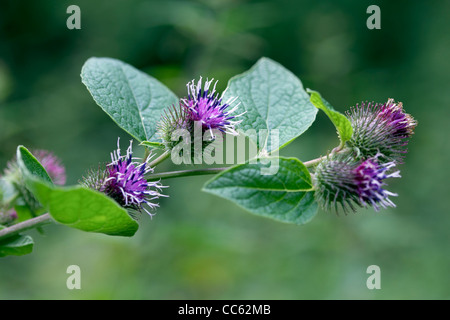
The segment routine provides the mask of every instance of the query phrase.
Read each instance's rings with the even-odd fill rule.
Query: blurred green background
[[[391,181],[388,189],[398,193],[397,208],[382,211],[364,210],[344,217],[321,211],[305,226],[286,225],[249,214],[232,204],[199,190],[208,177],[168,180],[170,198],[161,199],[161,207],[154,218],[142,217],[140,229],[132,239],[85,233],[59,225],[45,226],[45,235],[29,232],[35,240],[34,252],[29,256],[1,258],[0,263],[0,299],[450,299],[450,205],[448,193],[450,179],[448,129],[450,97],[450,1],[444,1],[258,1],[231,0],[197,1],[86,1],[23,1],[1,0],[0,5],[0,168],[14,155],[17,145],[54,150],[68,167],[68,184],[76,184],[87,168],[108,160],[118,137],[129,139],[91,99],[79,76],[82,65],[90,56],[105,56],[120,59],[156,77],[180,96],[185,95],[185,83],[201,75],[217,78],[222,90],[231,76],[246,70],[263,55],[275,59],[296,74],[306,87],[317,90],[341,112],[363,100],[385,101],[390,97],[403,102],[406,110],[418,120],[419,125],[409,147],[406,163],[401,168],[403,178]],[[338,143],[334,128],[321,112],[311,129],[280,153],[308,160],[323,154]],[[68,290],[66,268],[73,263],[81,267],[81,290]],[[372,3],[381,7],[381,30],[368,30],[366,9]],[[66,7],[76,3],[81,9],[81,30],[68,30]],[[381,290],[368,290],[366,268],[374,264],[381,267]],[[161,169],[172,169],[168,163]]]

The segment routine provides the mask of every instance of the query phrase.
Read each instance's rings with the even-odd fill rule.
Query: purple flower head
[[[42,165],[48,173],[54,184],[60,185],[64,185],[66,182],[66,173],[65,168],[62,164],[59,158],[55,156],[52,152],[45,150],[37,150],[33,152],[36,158]]]
[[[361,204],[366,207],[372,205],[377,212],[380,208],[395,207],[395,204],[387,197],[392,196],[396,196],[398,195],[382,188],[385,184],[383,180],[394,177],[399,178],[401,173],[397,171],[387,174],[387,171],[396,165],[393,161],[385,164],[378,164],[375,159],[369,159],[361,163],[358,167],[353,170],[354,180],[359,198]]]
[[[239,135],[234,127],[243,120],[235,120],[241,115],[233,115],[233,112],[237,110],[239,103],[236,104],[237,97],[233,97],[224,102],[223,99],[224,91],[220,97],[218,92],[216,92],[216,88],[217,80],[211,89],[211,85],[214,79],[205,82],[203,89],[201,76],[200,79],[197,83],[193,80],[187,84],[188,95],[187,99],[182,99],[181,102],[186,111],[189,120],[193,122],[201,122],[203,131],[210,130],[211,134],[213,138],[212,129],[216,129],[232,135]]]
[[[367,207],[371,206],[377,211],[381,208],[394,207],[396,206],[388,197],[398,195],[384,189],[385,184],[384,180],[388,178],[393,178],[400,177],[399,171],[388,173],[389,170],[395,166],[395,162],[383,163],[378,162],[379,154],[367,160],[356,160],[353,153],[343,154],[335,154],[322,161],[317,167],[314,177],[314,182],[316,190],[316,198],[322,207],[328,210],[334,208],[337,212],[339,204],[346,213],[349,208],[355,212],[355,205],[362,207]]]
[[[100,170],[97,172],[91,172],[91,174],[84,178],[83,184],[91,188],[104,193],[113,199],[120,205],[125,208],[140,212],[143,210],[152,217],[154,215],[147,209],[153,209],[160,206],[152,201],[162,196],[159,191],[164,187],[158,182],[149,182],[145,177],[148,173],[152,173],[154,169],[149,166],[150,156],[147,157],[144,162],[136,162],[132,152],[132,140],[126,154],[122,156],[118,140],[118,148],[111,155],[111,162],[107,165],[105,170]]]
[[[363,102],[359,105],[358,104],[346,113],[350,120],[354,131],[352,138],[349,143],[358,150],[361,158],[367,159],[381,153],[383,161],[387,162],[391,161],[395,161],[399,163],[403,162],[404,155],[407,151],[406,147],[417,123],[410,115],[404,112],[402,103],[395,103],[393,99],[389,99],[385,104],[376,104],[372,102],[367,103]]]

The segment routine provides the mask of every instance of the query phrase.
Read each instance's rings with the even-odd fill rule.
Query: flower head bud
[[[36,150],[33,154],[35,155],[36,159],[40,162],[47,172],[55,185],[64,185],[66,182],[66,173],[65,168],[62,164],[59,158],[55,156],[52,152],[45,150]]]
[[[353,147],[359,152],[358,156],[363,159],[367,159],[373,157],[378,154],[382,155],[379,160],[384,162],[395,161],[399,163],[403,162],[404,155],[407,151],[406,147],[417,123],[412,116],[404,112],[403,107],[401,102],[395,103],[393,99],[389,99],[385,104],[376,104],[372,102],[363,102],[355,107],[353,107],[346,113],[352,124],[353,130],[353,135],[349,143]]]
[[[173,106],[165,110],[158,125],[158,135],[161,139],[166,149],[170,151],[182,161],[192,161],[195,163],[201,163],[205,151],[213,142],[217,142],[216,146],[211,148],[219,148],[221,145],[221,138],[223,134],[239,135],[235,127],[243,120],[236,120],[240,115],[232,114],[238,109],[237,97],[232,97],[224,101],[223,99],[224,91],[220,96],[216,89],[217,80],[213,85],[213,79],[206,81],[202,86],[202,77],[198,82],[192,81],[187,84],[187,98],[180,99],[179,106]]]
[[[10,208],[12,209],[4,210],[5,211],[0,210],[0,224],[6,225],[11,223],[18,218],[18,217],[17,213],[14,208]]]
[[[235,119],[241,115],[232,115],[237,110],[239,103],[236,104],[237,97],[230,97],[227,101],[223,101],[224,91],[219,98],[219,94],[216,90],[217,80],[211,88],[211,85],[214,79],[205,82],[204,87],[202,87],[202,79],[201,76],[196,85],[194,80],[193,80],[187,84],[188,94],[187,98],[181,100],[182,104],[186,111],[188,118],[191,122],[201,122],[203,131],[210,130],[211,132],[211,137],[214,137],[211,129],[216,129],[222,132],[234,135],[239,135],[234,127],[243,120],[237,120]]]
[[[193,124],[188,119],[186,111],[181,102],[178,106],[173,105],[173,106],[165,110],[158,124],[158,135],[161,139],[164,145],[167,150],[172,150],[179,142],[175,137],[177,136],[177,132],[181,130],[188,132],[190,135],[193,130],[192,127]]]
[[[132,211],[144,211],[152,217],[153,215],[149,210],[160,206],[152,201],[162,196],[160,192],[163,187],[159,182],[149,182],[145,177],[146,174],[153,172],[153,168],[149,166],[151,155],[146,158],[144,162],[136,162],[132,152],[132,140],[125,156],[121,154],[120,146],[118,141],[118,148],[111,155],[111,162],[104,168],[100,168],[96,171],[93,171],[83,179],[81,183],[90,188],[101,192],[113,199],[121,206]]]
[[[331,155],[317,166],[314,178],[314,182],[316,189],[316,198],[323,208],[328,210],[333,209],[338,210],[338,205],[340,205],[346,213],[350,209],[355,211],[355,206],[366,207],[372,206],[377,212],[380,208],[395,207],[395,205],[388,197],[398,195],[384,189],[385,184],[384,180],[388,178],[400,177],[399,170],[389,174],[388,171],[396,165],[392,162],[382,164],[378,162],[379,155],[366,160],[355,160],[353,153],[346,153]]]

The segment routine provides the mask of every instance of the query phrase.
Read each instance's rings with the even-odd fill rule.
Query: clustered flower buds
[[[142,162],[134,161],[132,150],[132,140],[125,156],[121,154],[120,146],[118,141],[118,147],[111,155],[111,162],[104,167],[92,172],[83,179],[82,184],[90,188],[103,193],[115,200],[118,204],[127,209],[132,213],[144,211],[151,216],[154,216],[149,210],[159,206],[152,201],[162,196],[160,192],[163,187],[159,182],[150,182],[146,180],[146,175],[153,172],[153,168],[149,167],[150,155]]]
[[[345,149],[331,154],[316,167],[314,178],[314,182],[316,190],[316,198],[323,208],[337,210],[340,206],[346,213],[350,209],[355,211],[356,206],[365,207],[371,206],[377,211],[381,208],[396,207],[389,197],[398,195],[384,189],[385,179],[401,177],[398,170],[394,171],[395,166],[403,162],[404,155],[407,151],[406,147],[417,123],[410,115],[405,113],[401,103],[395,103],[393,99],[389,99],[385,104],[363,103],[352,108],[346,113],[353,127],[353,134]]]

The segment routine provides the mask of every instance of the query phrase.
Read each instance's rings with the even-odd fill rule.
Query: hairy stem
[[[312,167],[318,164],[323,160],[327,158],[327,156],[322,156],[324,157],[320,157],[309,161],[303,162],[303,163],[307,168]]]
[[[151,152],[149,148],[145,148],[145,153],[143,158],[143,162],[145,162],[150,155]]]
[[[52,220],[48,212],[44,214],[36,217],[19,223],[13,225],[7,228],[1,229],[0,232],[0,239],[7,238],[23,231],[37,227],[50,222]]]
[[[192,176],[204,175],[215,174],[219,173],[227,169],[227,167],[224,167],[220,168],[208,168],[200,169],[188,170],[184,170],[168,172],[157,173],[151,174],[147,176],[147,180],[152,181],[154,181],[162,179],[174,178]]]
[[[166,151],[163,153],[157,158],[149,163],[149,166],[152,168],[156,166],[168,158],[170,155],[171,154],[170,151]]]
[[[219,173],[229,168],[230,167],[222,167],[220,168],[208,168],[189,170],[184,170],[167,172],[157,173],[150,174],[146,177],[148,181],[156,181],[162,179],[176,178],[183,177],[215,174]],[[312,167],[316,165],[326,158],[328,156],[325,156],[302,163],[307,167]],[[159,159],[158,157],[155,161]]]

